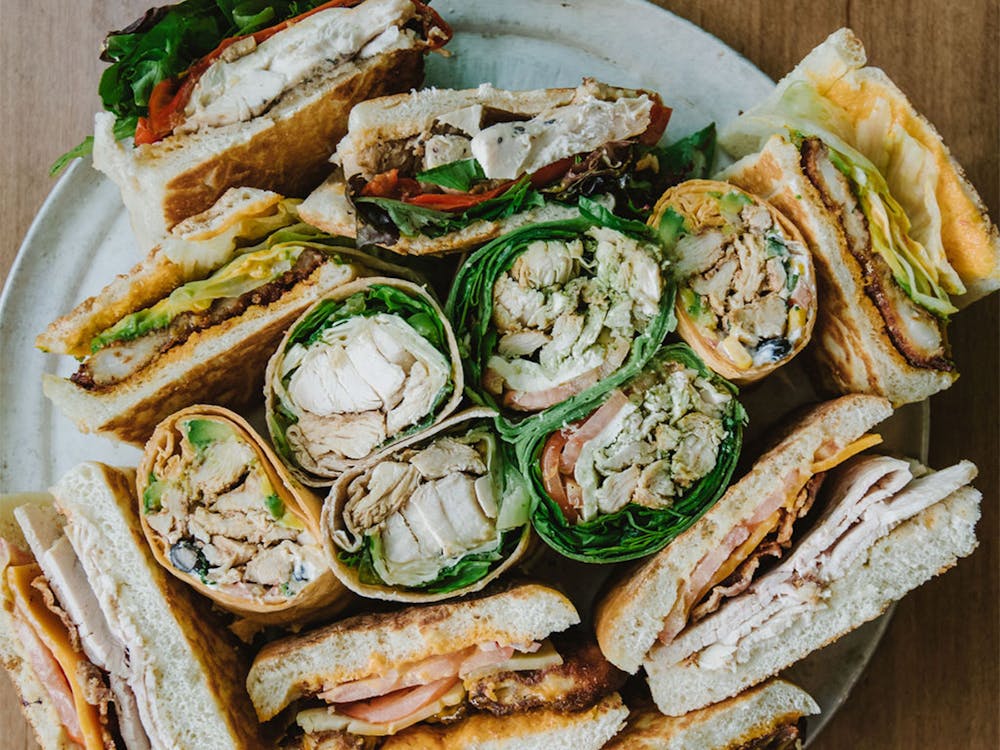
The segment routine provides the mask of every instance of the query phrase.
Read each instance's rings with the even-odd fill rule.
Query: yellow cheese
[[[38,564],[10,566],[6,571],[7,581],[17,613],[29,624],[41,641],[57,661],[69,685],[83,734],[86,750],[104,750],[99,711],[97,707],[86,702],[83,689],[79,682],[77,671],[79,665],[89,663],[85,656],[73,648],[66,627],[57,615],[48,609],[39,591],[31,586],[31,582],[42,574]]]
[[[868,448],[881,443],[883,438],[877,434],[868,434],[849,444],[832,456],[815,461],[812,466],[812,471],[813,475],[827,471],[837,466],[853,456]]]

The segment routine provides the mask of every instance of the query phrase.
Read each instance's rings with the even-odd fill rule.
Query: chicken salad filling
[[[515,443],[516,456],[532,497],[531,525],[543,540],[563,555],[584,562],[617,562],[635,559],[659,550],[692,524],[722,495],[738,459],[746,416],[732,384],[711,371],[685,343],[666,345],[616,387],[610,383],[572,398],[537,416]]]
[[[322,550],[302,519],[293,511],[283,488],[275,486],[258,451],[232,426],[218,419],[193,418],[179,421],[179,441],[173,452],[162,454],[153,465],[141,502],[146,523],[159,539],[173,568],[204,583],[250,599],[267,601],[293,598],[326,570]]]
[[[343,550],[340,560],[357,569],[363,583],[418,588],[434,592],[453,590],[482,579],[509,557],[521,535],[516,531],[527,523],[528,502],[526,492],[505,456],[497,435],[487,422],[481,421],[465,431],[440,435],[427,442],[409,447],[371,466],[349,483],[343,513],[343,530],[334,533],[334,539]]]
[[[506,407],[520,411],[539,411],[586,389],[619,369],[629,357],[633,341],[658,313],[665,286],[664,264],[656,245],[604,227],[592,227],[571,240],[535,240],[528,243],[506,271],[493,283],[491,323],[496,335],[496,346],[487,359],[481,385]]]
[[[792,357],[809,330],[807,324],[815,307],[814,279],[808,251],[801,241],[789,237],[765,206],[736,190],[727,193],[679,194],[676,199],[681,210],[667,209],[667,219],[674,224],[675,240],[667,246],[679,286],[677,303],[719,355],[740,370],[763,367]],[[698,229],[688,230],[689,217]]]
[[[342,300],[325,300],[304,317],[291,334],[271,383],[278,401],[270,420],[277,451],[305,470],[322,475],[339,474],[384,447],[431,423],[455,389],[444,320],[427,300],[392,286],[375,284]]]
[[[560,505],[569,521],[586,523],[599,515],[615,513],[631,503],[654,509],[668,509],[680,495],[714,469],[727,429],[723,419],[733,395],[679,362],[669,362],[658,378],[640,377],[624,390],[613,390],[603,404],[588,417],[550,435],[542,452],[542,474],[547,493]]]

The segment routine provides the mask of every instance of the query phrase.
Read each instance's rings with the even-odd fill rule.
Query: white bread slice
[[[625,574],[598,604],[595,613],[596,635],[602,651],[609,661],[625,671],[636,672],[663,629],[664,622],[682,593],[687,578],[709,551],[719,547],[731,530],[751,518],[763,499],[778,493],[787,494],[790,487],[812,475],[812,466],[818,454],[833,455],[862,436],[893,412],[885,399],[859,394],[840,397],[814,407],[788,428],[779,442],[759,459],[749,472],[730,488],[704,516],[659,553]]]
[[[691,660],[678,664],[668,664],[658,657],[659,646],[653,649],[644,663],[653,697],[661,712],[671,715],[679,715],[737,694],[744,689],[769,677],[876,617],[908,592],[955,565],[958,559],[970,555],[977,545],[974,527],[980,516],[981,493],[970,487],[964,487],[900,525],[876,543],[867,555],[861,555],[846,571],[843,577],[830,584],[819,607],[783,621],[766,640],[756,641],[746,660],[732,668],[708,669]]]
[[[83,433],[97,433],[141,447],[162,419],[181,408],[197,403],[212,403],[223,406],[239,406],[261,396],[265,366],[286,329],[306,308],[338,286],[366,274],[366,267],[355,263],[340,264],[327,262],[270,305],[251,305],[243,314],[193,334],[183,344],[173,347],[142,369],[118,383],[104,388],[87,390],[66,379],[49,374],[43,375],[43,392]]]
[[[407,90],[420,84],[423,77],[423,52],[419,46],[392,49],[371,58],[339,65],[335,72],[308,82],[284,97],[267,112],[251,120],[188,134],[174,134],[159,142],[135,147],[130,139],[118,143],[111,132],[115,115],[100,112],[95,119],[94,165],[120,187],[140,249],[153,248],[179,222],[210,207],[229,187],[248,186],[269,189],[290,196],[304,196],[322,181],[329,170],[328,159],[347,128],[347,116],[353,106],[364,99]]]
[[[579,623],[579,616],[569,599],[555,590],[539,584],[521,584],[502,591],[455,602],[422,607],[412,607],[398,612],[355,616],[300,636],[283,639],[267,645],[254,660],[247,681],[247,687],[259,719],[265,721],[272,718],[294,700],[321,689],[321,685],[334,685],[383,673],[387,670],[432,656],[451,653],[470,646],[495,641],[502,644],[527,643],[540,640]]]
[[[603,750],[738,750],[786,725],[797,723],[802,717],[819,713],[820,708],[808,693],[789,682],[779,679],[773,679],[727,700],[677,717],[663,715],[652,706],[646,705],[631,711],[627,725]]]
[[[32,665],[30,657],[14,624],[12,612],[5,606],[0,606],[0,663],[7,671],[20,699],[21,710],[33,729],[42,750],[75,750],[78,746],[69,736],[63,727],[46,689],[39,679]],[[26,505],[50,508],[53,502],[52,496],[44,493],[26,493],[0,496],[0,537],[27,553],[29,548],[22,531],[14,516],[14,509]],[[6,560],[0,559],[0,574],[6,566]],[[1,580],[0,588],[7,585]]]
[[[736,156],[743,156],[759,149],[770,134],[752,123],[758,110],[767,108],[789,87],[800,81],[809,81],[831,102],[843,109],[856,132],[849,141],[885,171],[878,149],[863,146],[859,133],[874,128],[880,136],[889,128],[898,128],[928,151],[931,169],[923,169],[924,174],[934,171],[932,192],[941,214],[940,242],[949,263],[966,287],[967,293],[951,300],[960,308],[1000,287],[1000,233],[988,217],[986,206],[932,124],[915,109],[906,96],[881,69],[866,66],[866,54],[860,39],[849,29],[843,28],[833,33],[781,80],[770,97],[720,131],[720,144]],[[886,175],[890,187],[899,199],[909,188],[903,181],[913,177],[903,168],[897,178],[890,169]]]
[[[590,708],[576,712],[559,712],[545,709],[505,716],[477,713],[449,726],[420,724],[388,738],[379,750],[423,750],[431,747],[440,750],[600,750],[624,725],[628,712],[618,693],[612,693]]]
[[[888,397],[895,406],[920,401],[950,386],[958,373],[912,366],[892,343],[880,312],[866,293],[863,269],[849,249],[840,219],[826,207],[819,192],[802,170],[799,150],[782,136],[773,136],[761,152],[745,157],[725,170],[720,177],[767,200],[786,215],[799,229],[812,253],[819,283],[819,311],[813,334],[812,352],[817,360],[824,387],[838,393],[871,393]]]
[[[129,682],[136,686],[140,716],[154,747],[233,749],[265,747],[242,684],[245,669],[231,643],[221,636],[225,629],[204,620],[184,588],[157,565],[143,538],[137,511],[133,471],[121,471],[96,463],[84,463],[69,471],[52,489],[58,508],[67,517],[66,534],[79,558],[115,636],[125,642],[133,677]]]

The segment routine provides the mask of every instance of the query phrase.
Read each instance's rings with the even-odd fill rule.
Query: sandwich
[[[346,130],[350,107],[369,97],[409,90],[423,82],[423,54],[446,43],[452,32],[434,11],[418,0],[348,0],[254,3],[251,9],[234,2],[189,1],[150,10],[128,28],[107,35],[101,57],[112,64],[103,74],[99,90],[106,111],[95,116],[95,134],[66,157],[79,156],[93,150],[94,165],[119,186],[141,249],[146,250],[161,241],[175,224],[210,207],[229,187],[252,186],[301,197],[321,182],[328,172],[327,160]]]
[[[621,212],[646,210],[666,187],[687,177],[704,176],[714,156],[714,130],[711,126],[666,149],[655,148],[671,114],[654,92],[616,88],[586,78],[578,88],[506,92],[486,84],[470,90],[431,89],[369,100],[351,110],[348,133],[337,148],[335,173],[302,204],[305,219],[328,232],[357,237],[359,244],[377,244],[404,255],[442,254],[469,250],[523,225],[575,217],[575,205],[580,196],[614,201]]]
[[[455,414],[419,436],[402,441],[386,454],[339,477],[323,507],[323,534],[330,566],[346,587],[366,597],[407,601],[431,601],[456,597],[482,589],[516,563],[526,553],[530,540],[527,494],[510,447],[500,438],[494,425],[495,411],[475,407]]]
[[[404,279],[370,276],[341,285],[321,297],[291,324],[267,365],[265,391],[268,429],[277,452],[296,477],[310,486],[330,485],[343,473],[378,456],[400,442],[438,423],[456,409],[463,396],[463,376],[458,347],[450,325],[432,296],[422,287]]]
[[[22,707],[44,750],[91,750],[196,747],[245,749],[266,747],[242,684],[247,669],[217,624],[206,619],[179,584],[158,567],[144,543],[135,510],[134,475],[91,462],[74,468],[47,494],[5,496],[0,501],[0,653],[20,695]]]
[[[560,554],[582,562],[599,563],[620,562],[646,556],[664,547],[712,506],[725,489],[739,457],[745,413],[735,397],[735,388],[704,365],[686,344],[666,345],[642,368],[625,380],[575,397],[540,415],[515,441],[517,457],[531,496],[531,522],[538,535]]]
[[[575,747],[599,749],[621,726],[627,713],[616,691],[624,676],[604,660],[594,642],[558,635],[580,621],[574,606],[557,591],[537,584],[521,584],[456,602],[353,617],[312,632],[270,643],[259,653],[250,670],[247,687],[261,722],[271,721],[283,713],[291,723],[285,737],[289,747],[310,748],[345,746],[395,748]]]
[[[242,189],[228,192],[214,208],[184,223],[165,244],[155,249],[126,276],[121,276],[52,325],[36,339],[36,345],[49,352],[71,355],[82,361],[69,379],[46,373],[42,381],[45,394],[84,432],[94,432],[142,447],[159,422],[179,409],[195,403],[213,402],[225,406],[245,404],[260,396],[265,364],[287,327],[317,299],[348,281],[379,272],[416,279],[412,273],[350,248],[349,241],[324,234],[298,220],[294,202],[265,191]]]
[[[1000,287],[1000,239],[979,197],[934,131],[881,70],[864,66],[865,52],[859,40],[846,28],[831,35],[780,82],[771,96],[727,126],[721,141],[739,160],[720,176],[771,202],[797,225],[813,253],[821,288],[815,352],[826,387],[838,393],[863,392],[886,396],[896,405],[918,401],[949,386],[957,376],[945,333],[949,317],[970,302]]]
[[[808,693],[787,681],[774,679],[716,704],[676,717],[664,715],[646,701],[631,704],[628,724],[603,750],[801,750],[805,737],[805,717],[819,713],[820,708]]]
[[[540,412],[607,381],[619,380],[643,366],[675,324],[672,308],[674,289],[663,250],[654,232],[639,222],[620,219],[595,201],[581,199],[582,217],[522,227],[481,247],[460,267],[445,307],[460,340],[471,395],[478,402],[501,411],[508,426],[530,414]]]
[[[142,528],[156,561],[168,571],[223,608],[253,623],[268,625],[299,625],[335,614],[352,598],[326,564],[320,521],[322,500],[295,480],[263,438],[245,420],[225,408],[195,404],[172,415],[159,424],[145,447],[138,469],[137,484]]]
[[[727,183],[711,180],[688,180],[668,190],[657,203],[648,223],[659,228],[678,288],[675,303],[678,333],[714,371],[740,386],[759,380],[788,362],[808,344],[816,316],[817,303],[816,282],[810,253],[795,225],[769,203]]]
[[[894,601],[972,552],[976,545],[974,527],[979,515],[980,493],[967,485],[977,473],[969,461],[935,472],[913,462],[882,455],[860,454],[881,440],[869,430],[892,413],[887,400],[858,393],[818,405],[802,416],[738,483],[734,484],[711,510],[671,545],[620,581],[597,607],[597,634],[603,652],[615,664],[631,672],[644,666],[657,708],[675,717],[740,693],[879,615]]]

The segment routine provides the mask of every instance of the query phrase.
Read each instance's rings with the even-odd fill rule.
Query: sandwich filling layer
[[[829,210],[837,216],[843,230],[848,249],[861,268],[865,292],[880,314],[891,342],[911,366],[948,371],[955,370],[949,358],[944,334],[945,320],[938,316],[951,309],[928,307],[920,304],[905,290],[916,285],[916,280],[908,281],[906,286],[901,285],[885,250],[878,252],[887,241],[876,242],[873,232],[877,230],[885,234],[878,217],[886,217],[884,210],[876,212],[874,199],[867,207],[857,198],[861,188],[848,177],[851,172],[847,163],[816,138],[809,138],[802,141],[801,158],[803,171],[818,190]]]
[[[657,657],[670,664],[693,659],[705,669],[730,668],[746,660],[756,644],[781,632],[790,622],[823,607],[828,585],[839,579],[881,539],[899,525],[947,497],[974,479],[976,467],[967,461],[935,473],[901,460],[883,456],[859,456],[843,464],[827,482],[823,511],[812,528],[805,533],[782,562],[712,614],[687,627],[669,641],[665,639]]]
[[[315,231],[297,224],[275,234],[260,245],[245,250],[205,279],[186,283],[152,306],[127,315],[112,326],[94,336],[91,342],[91,354],[71,377],[72,381],[85,389],[98,391],[118,384],[137,374],[171,349],[181,345],[194,335],[242,315],[251,307],[269,305],[312,275],[327,262],[340,262],[334,248],[311,240],[320,239]],[[301,240],[292,239],[300,227]]]
[[[299,711],[296,718],[297,725],[308,734],[336,731],[375,737],[394,734],[421,721],[449,724],[477,711],[503,716],[544,708],[559,711],[579,711],[592,705],[621,684],[623,676],[603,658],[596,644],[568,641],[557,650],[549,640],[538,643],[505,645],[487,643],[396,667],[383,675],[325,687],[315,696],[328,705]]]
[[[181,420],[169,440],[157,453],[142,497],[144,520],[153,531],[173,569],[247,602],[271,603],[293,599],[326,570],[322,550],[296,509],[298,505],[281,483],[273,481],[264,456],[229,423],[206,416]]]

